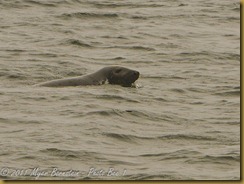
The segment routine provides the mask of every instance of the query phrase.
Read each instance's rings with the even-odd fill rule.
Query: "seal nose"
[[[138,71],[134,71],[134,75],[137,76],[139,76],[140,73]]]

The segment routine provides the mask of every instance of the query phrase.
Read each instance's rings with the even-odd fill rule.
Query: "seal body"
[[[38,86],[54,87],[73,86],[78,86],[95,85],[99,85],[104,84],[107,80],[109,84],[117,84],[122,86],[129,87],[139,78],[140,73],[137,71],[129,69],[124,67],[116,66],[111,66],[109,67],[105,67],[97,71],[97,72],[82,76],[63,79],[59,79],[46,82],[38,84]]]

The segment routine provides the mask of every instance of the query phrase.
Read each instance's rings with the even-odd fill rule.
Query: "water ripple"
[[[92,18],[96,19],[101,18],[99,19],[110,18],[118,18],[119,16],[119,14],[115,13],[97,13],[81,12],[76,12],[72,13],[64,13],[59,17],[64,18],[78,18],[82,19],[87,18]]]

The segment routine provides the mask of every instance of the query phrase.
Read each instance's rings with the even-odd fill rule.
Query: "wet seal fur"
[[[131,87],[134,82],[139,78],[140,73],[137,71],[129,69],[124,67],[116,66],[111,66],[109,67],[105,67],[101,69],[96,72],[86,75],[82,76],[63,79],[59,79],[37,84],[37,86],[55,87],[74,86],[99,85],[104,84],[107,80],[109,84],[115,84],[120,85],[126,87]]]

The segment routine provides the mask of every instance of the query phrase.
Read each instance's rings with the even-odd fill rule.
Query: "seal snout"
[[[133,76],[132,79],[133,77],[135,82],[139,77],[140,73],[137,71],[133,71],[132,76]]]
[[[133,73],[134,75],[139,77],[140,73],[138,71],[134,71]]]

